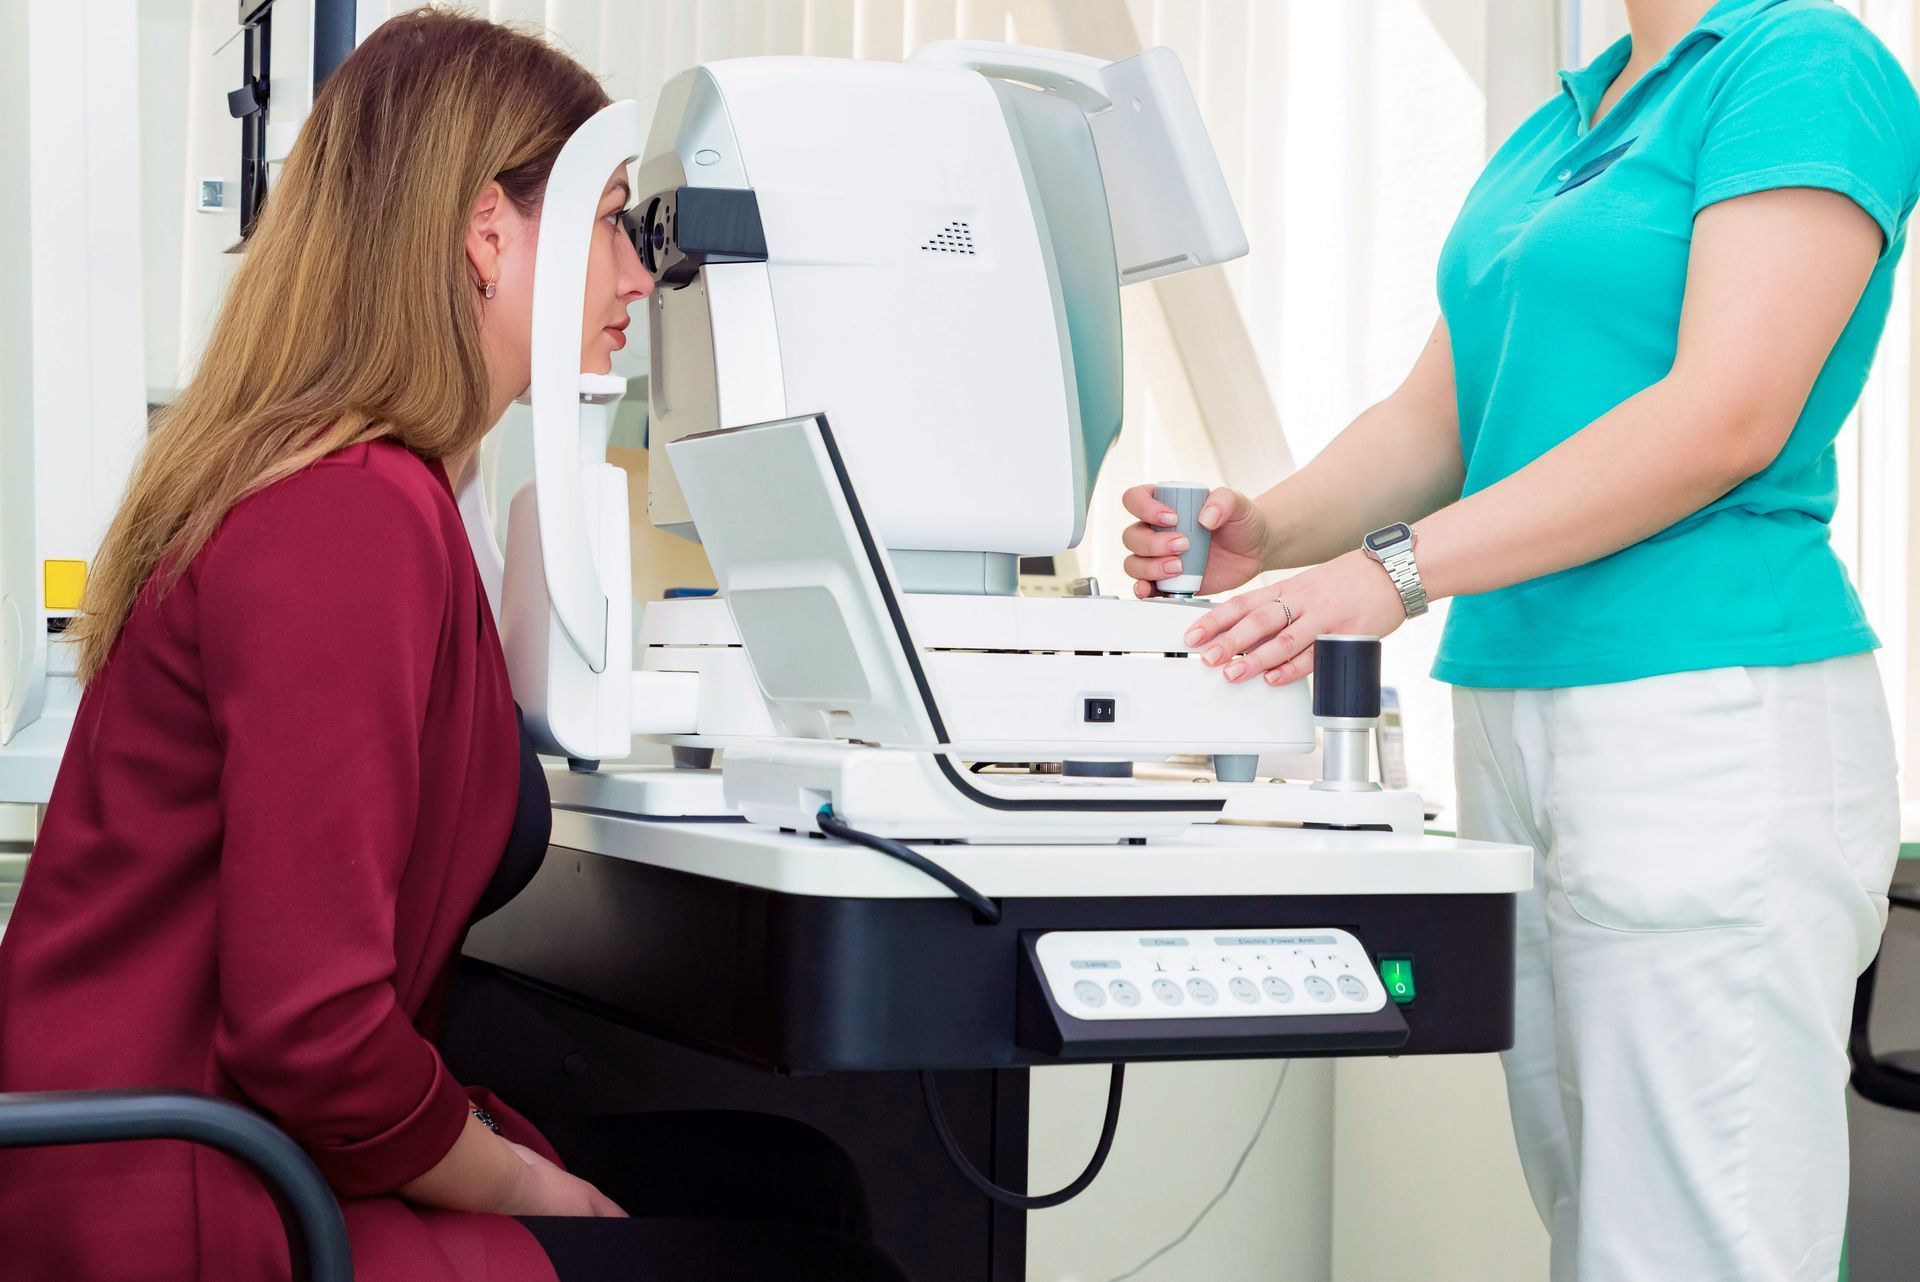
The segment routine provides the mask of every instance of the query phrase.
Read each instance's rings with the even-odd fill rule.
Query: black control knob
[[[1325,635],[1316,638],[1313,681],[1313,713],[1316,718],[1374,719],[1381,713],[1381,640],[1370,636]]]

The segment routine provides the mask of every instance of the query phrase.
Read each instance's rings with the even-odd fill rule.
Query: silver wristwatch
[[[1368,533],[1363,540],[1363,549],[1366,555],[1380,563],[1390,576],[1401,597],[1407,618],[1423,615],[1428,609],[1428,598],[1420,578],[1414,556],[1416,537],[1411,527],[1405,523],[1396,523]]]

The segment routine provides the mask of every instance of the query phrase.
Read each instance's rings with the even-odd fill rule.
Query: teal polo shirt
[[[1498,150],[1471,191],[1441,253],[1437,287],[1453,350],[1466,495],[1504,479],[1668,373],[1675,355],[1693,221],[1705,206],[1781,186],[1831,189],[1857,202],[1881,227],[1885,247],[1862,298],[1821,372],[1786,445],[1770,466],[1713,503],[1645,541],[1598,561],[1451,603],[1433,675],[1454,685],[1555,688],[1724,666],[1792,664],[1870,650],[1878,643],[1828,536],[1838,491],[1834,438],[1859,397],[1889,308],[1894,272],[1920,185],[1920,103],[1896,59],[1855,19],[1826,0],[1722,0],[1590,130],[1586,123],[1630,55],[1629,37],[1577,72],[1561,72],[1562,93],[1536,112]]]

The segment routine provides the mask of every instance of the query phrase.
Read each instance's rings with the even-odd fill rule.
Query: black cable
[[[948,1157],[962,1176],[979,1191],[997,1203],[1023,1211],[1055,1207],[1079,1195],[1094,1181],[1107,1160],[1117,1128],[1124,1083],[1124,1063],[1113,1063],[1106,1112],[1100,1137],[1088,1165],[1070,1184],[1051,1194],[1030,1196],[999,1186],[980,1173],[959,1149],[940,1104],[931,1072],[920,1072],[923,1097],[929,1118]],[[902,842],[852,828],[833,814],[831,805],[822,805],[815,818],[821,832],[866,847],[910,865],[945,886],[988,924],[1000,922],[999,906],[957,876]]]
[[[825,805],[817,812],[817,823],[822,832],[882,853],[909,865],[942,884],[967,905],[987,924],[997,924],[1001,917],[1000,909],[992,900],[946,869],[904,843],[853,828],[835,816],[830,805]]]
[[[1021,1194],[996,1184],[979,1172],[960,1150],[941,1108],[931,1072],[922,1070],[920,1077],[925,1104],[936,1133],[950,1160],[965,1179],[988,1198],[1004,1206],[1024,1211],[1046,1209],[1060,1205],[1077,1196],[1090,1186],[1105,1164],[1116,1133],[1123,1092],[1125,1064],[1115,1062],[1111,1067],[1108,1099],[1102,1130],[1094,1152],[1087,1166],[1071,1183],[1050,1194],[1038,1195]]]

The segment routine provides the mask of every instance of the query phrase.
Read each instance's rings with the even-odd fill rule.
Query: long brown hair
[[[589,71],[532,35],[455,12],[428,8],[395,17],[376,30],[326,81],[276,181],[190,385],[162,411],[96,559],[74,631],[83,682],[100,674],[143,586],[167,589],[238,501],[349,444],[389,437],[429,460],[459,454],[485,434],[489,387],[463,239],[476,202],[488,181],[497,180],[520,213],[534,215],[556,156],[571,133],[609,99]]]

